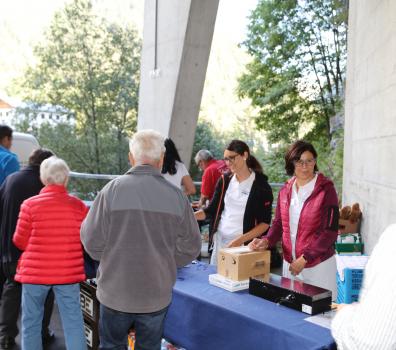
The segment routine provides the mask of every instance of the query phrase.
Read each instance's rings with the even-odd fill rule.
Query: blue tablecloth
[[[189,350],[220,350],[225,349],[230,350],[289,349],[298,350],[337,349],[329,330],[311,323],[304,320],[309,315],[284,307],[249,294],[248,291],[230,292],[209,284],[208,275],[215,272],[215,267],[198,262],[179,270],[176,284],[173,291],[173,298],[165,322],[164,337]]]

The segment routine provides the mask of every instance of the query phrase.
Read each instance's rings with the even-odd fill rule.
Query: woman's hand
[[[200,221],[205,220],[206,216],[204,211],[203,210],[199,210],[199,211],[194,212],[194,215],[197,221]]]
[[[255,238],[248,246],[250,250],[257,251],[263,250],[267,250],[269,245],[268,240],[265,238],[261,239],[259,238]]]
[[[244,238],[243,234],[239,236],[230,242],[227,246],[227,248],[238,247],[243,245],[244,243]]]
[[[307,262],[303,255],[300,256],[300,257],[292,262],[289,267],[289,272],[290,270],[291,274],[295,276],[299,274],[304,269]]]

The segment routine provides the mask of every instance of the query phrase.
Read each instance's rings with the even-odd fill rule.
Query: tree
[[[222,159],[223,157],[224,148],[226,147],[226,141],[223,136],[214,130],[211,124],[203,120],[199,120],[197,125],[190,166],[190,175],[194,180],[199,181],[201,176],[200,171],[195,163],[194,158],[197,152],[202,149],[206,149],[212,152],[215,158]]]
[[[128,167],[125,155],[126,136],[135,131],[138,99],[140,43],[135,30],[130,27],[122,27],[114,23],[110,23],[94,14],[91,0],[74,0],[62,10],[56,13],[50,27],[45,36],[46,40],[35,47],[34,51],[37,63],[29,67],[18,84],[25,99],[40,104],[50,104],[68,109],[76,117],[76,123],[70,135],[73,139],[68,141],[68,146],[58,150],[62,157],[75,159],[75,170],[97,173],[121,173]],[[110,144],[114,145],[113,150],[117,156],[108,153]]]
[[[251,14],[247,39],[243,44],[254,59],[247,66],[247,71],[239,80],[239,95],[251,98],[253,106],[258,108],[257,126],[267,131],[270,142],[283,146],[301,137],[322,144],[329,149],[334,135],[331,125],[331,119],[342,109],[343,101],[346,55],[347,7],[346,2],[341,0],[260,0],[256,8]]]

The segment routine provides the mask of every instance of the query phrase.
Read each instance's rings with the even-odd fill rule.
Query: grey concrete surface
[[[139,95],[138,124],[138,130],[150,128],[159,131],[164,135],[171,137],[179,149],[182,160],[188,166],[190,162],[196,127],[213,34],[219,0],[145,0],[143,43],[141,61],[141,71]]]
[[[343,187],[343,204],[361,203],[363,215],[361,230],[365,244],[365,253],[370,254],[380,235],[389,224],[396,222],[396,178],[395,174],[396,154],[396,65],[395,61],[396,53],[396,0],[368,0],[364,1],[350,0],[349,17],[348,49],[345,111],[345,133]]]

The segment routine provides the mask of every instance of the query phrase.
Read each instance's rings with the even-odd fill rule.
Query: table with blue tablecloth
[[[247,290],[233,293],[209,284],[208,279],[209,274],[216,272],[214,267],[197,261],[179,270],[176,283],[173,290],[173,298],[165,322],[164,337],[189,350],[233,350],[287,349],[300,350],[337,349],[329,329],[304,321],[309,315],[296,311],[249,294]]]

